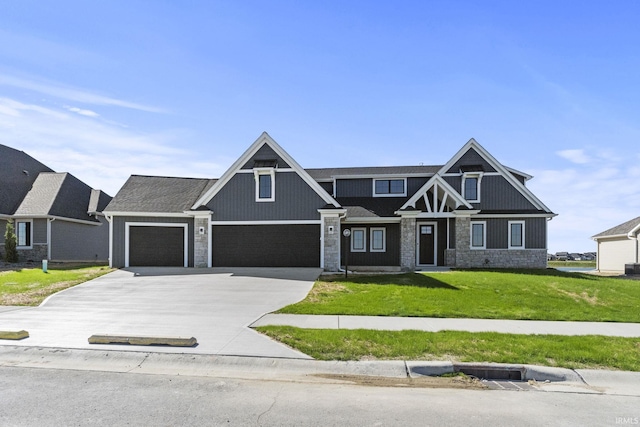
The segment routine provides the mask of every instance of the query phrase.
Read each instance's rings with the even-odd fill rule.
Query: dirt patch
[[[342,381],[357,385],[376,387],[432,388],[443,388],[470,389],[483,390],[488,388],[477,379],[466,376],[444,377],[397,378],[371,376],[328,374],[315,374],[316,377]]]
[[[48,296],[59,291],[73,286],[79,282],[77,281],[70,281],[66,282],[61,282],[31,291],[13,294],[6,294],[0,297],[0,305],[17,306],[32,306],[37,305],[43,301]]]
[[[326,295],[336,293],[347,293],[352,292],[342,284],[337,282],[329,282],[319,281],[315,283],[312,289],[309,293],[306,299],[307,302],[316,303],[321,302]]]
[[[591,296],[586,292],[583,291],[579,294],[561,289],[554,285],[550,285],[554,290],[560,294],[567,296],[577,302],[583,301],[588,303],[594,306],[598,305],[602,306],[607,305],[598,301],[597,295]]]

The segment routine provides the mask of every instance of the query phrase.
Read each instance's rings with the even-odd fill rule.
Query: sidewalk
[[[403,317],[369,316],[272,314],[266,314],[251,325],[251,327],[275,325],[284,326],[291,326],[310,329],[367,329],[396,331],[401,330],[417,330],[435,332],[446,330],[477,332],[495,332],[517,334],[585,335],[597,335],[623,337],[640,337],[640,323],[590,322],[515,320],[485,319],[431,318]]]

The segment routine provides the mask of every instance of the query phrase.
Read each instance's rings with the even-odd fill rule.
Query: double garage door
[[[320,225],[258,225],[212,226],[212,256],[213,266],[220,267],[320,267]],[[185,227],[177,226],[136,226],[132,225],[129,230],[129,266],[185,266]]]

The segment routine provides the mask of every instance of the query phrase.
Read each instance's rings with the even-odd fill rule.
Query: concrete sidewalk
[[[640,323],[590,322],[516,320],[482,319],[430,318],[372,316],[271,314],[267,314],[253,323],[251,327],[274,325],[291,326],[312,329],[367,329],[396,331],[401,330],[417,330],[435,332],[446,330],[477,332],[494,332],[518,334],[584,335],[596,335],[626,337],[640,337]]]

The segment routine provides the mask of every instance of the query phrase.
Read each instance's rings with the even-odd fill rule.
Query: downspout
[[[339,232],[340,250],[339,256],[338,269],[340,272],[344,272],[346,270],[341,268],[341,264],[340,261],[342,254],[342,248],[343,250],[342,244],[343,240],[342,235],[342,223],[340,220],[339,225],[340,223],[340,229],[337,231]],[[347,215],[346,212],[343,214],[338,216],[339,220],[345,219]]]
[[[47,260],[51,261],[52,246],[51,235],[51,223],[57,218],[47,218],[47,252],[48,250],[47,256]]]
[[[110,215],[105,214],[105,218],[106,218],[109,224],[109,267],[113,269],[113,221],[112,223],[113,217]]]

